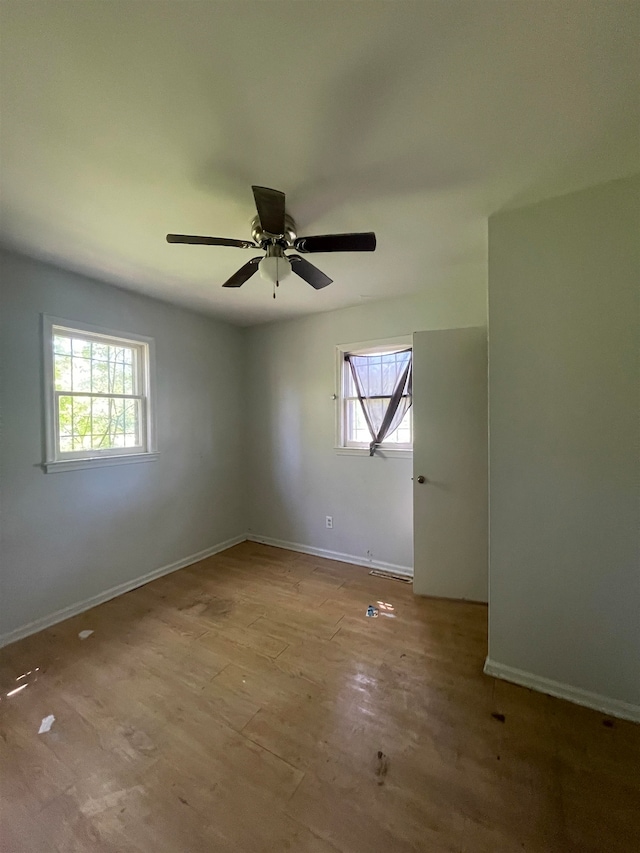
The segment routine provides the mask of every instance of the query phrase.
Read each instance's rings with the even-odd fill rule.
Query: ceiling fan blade
[[[285,194],[276,190],[264,187],[256,186],[252,186],[256,206],[261,227],[266,232],[272,235],[284,235],[285,231]]]
[[[294,245],[297,250],[304,253],[336,252],[353,251],[359,252],[374,251],[376,247],[376,237],[374,232],[365,232],[363,233],[354,233],[299,237],[294,241]]]
[[[225,287],[240,287],[253,275],[257,272],[259,263],[263,258],[259,256],[253,258],[245,264],[230,277],[222,286]]]
[[[241,248],[257,248],[257,244],[251,241],[223,238],[203,236],[175,234],[167,234],[166,239],[168,243],[195,244],[221,246],[229,246]]]
[[[316,289],[321,289],[332,283],[331,279],[315,266],[299,255],[289,255],[288,258],[291,263],[291,270]]]

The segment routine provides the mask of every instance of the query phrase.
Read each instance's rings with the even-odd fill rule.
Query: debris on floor
[[[389,758],[381,751],[377,751],[377,760],[375,774],[378,779],[378,785],[383,785],[388,771],[389,763]]]
[[[505,721],[505,715],[501,713],[495,712],[494,711],[491,715],[494,719],[500,722],[504,723]]]
[[[613,728],[614,726],[614,721],[609,719],[604,719],[603,721],[603,725],[608,728]]]
[[[38,734],[40,734],[49,732],[55,720],[55,715],[49,715],[43,718],[39,729]]]
[[[94,633],[94,631],[89,629],[87,629],[79,632],[78,637],[82,640],[86,639]]]
[[[373,605],[369,605],[367,608],[366,615],[368,617],[378,617],[379,613],[379,612],[378,608]]]

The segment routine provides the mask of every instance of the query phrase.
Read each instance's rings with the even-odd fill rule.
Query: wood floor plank
[[[482,605],[413,597],[410,585],[370,576],[365,568],[246,542],[0,650],[0,850],[4,853],[282,853],[523,853],[631,853],[640,837],[640,727],[484,676],[488,612]],[[37,733],[49,713],[56,717],[49,732]],[[369,603],[380,609],[377,619],[365,616]]]

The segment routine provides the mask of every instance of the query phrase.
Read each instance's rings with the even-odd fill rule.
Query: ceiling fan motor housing
[[[267,244],[275,242],[284,248],[289,249],[294,247],[294,242],[297,237],[297,231],[295,221],[289,214],[285,214],[285,226],[283,235],[273,235],[263,230],[258,215],[253,218],[251,224],[251,234],[254,241],[263,248]]]

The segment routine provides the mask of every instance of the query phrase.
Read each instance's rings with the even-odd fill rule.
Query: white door
[[[413,338],[413,394],[414,590],[415,594],[479,601],[487,601],[488,573],[488,520],[487,333],[485,327],[417,332]]]

